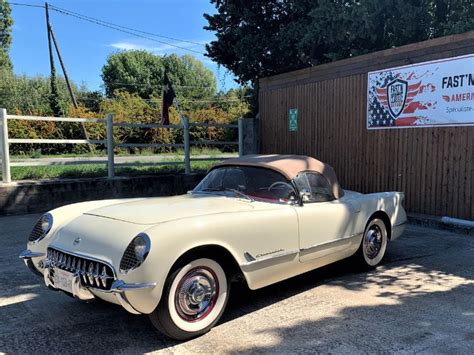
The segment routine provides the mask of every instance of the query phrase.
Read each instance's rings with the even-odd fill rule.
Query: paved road
[[[181,344],[167,339],[155,332],[146,316],[133,316],[117,306],[98,303],[87,304],[78,302],[61,293],[47,290],[36,276],[31,275],[16,256],[24,247],[27,234],[37,215],[0,217],[0,239],[2,243],[0,254],[0,352],[12,353],[45,352],[65,352],[138,353],[158,351],[173,352],[309,352],[354,353],[394,352],[401,353],[474,353],[474,240],[472,236],[460,235],[411,225],[402,237],[391,245],[385,265],[372,272],[365,273],[355,270],[349,261],[344,261],[258,291],[250,291],[242,287],[235,288],[223,319],[211,332],[199,338]]]
[[[107,161],[107,157],[103,156],[95,157],[73,157],[51,158],[21,159],[12,159],[12,162],[16,162],[16,166],[32,166],[55,165],[65,165],[88,164],[105,164]],[[115,156],[114,161],[117,164],[134,163],[138,162],[145,163],[163,163],[167,161],[184,161],[184,156],[177,155],[157,154],[158,155],[146,156],[139,155],[121,156]],[[202,160],[209,159],[213,159],[217,157],[222,158],[233,158],[239,155],[231,153],[227,154],[224,153],[217,156],[211,155],[197,155],[191,156],[191,159],[198,159]]]

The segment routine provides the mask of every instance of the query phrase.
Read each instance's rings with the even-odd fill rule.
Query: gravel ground
[[[61,293],[47,290],[39,278],[30,273],[17,256],[25,247],[25,240],[38,215],[0,217],[0,237],[3,247],[0,252],[0,353],[73,353],[94,352],[107,353],[184,352],[223,353],[238,352],[285,353],[327,352],[334,353],[465,353],[474,354],[474,237],[418,226],[409,226],[402,237],[389,245],[389,251],[384,265],[371,272],[362,272],[354,268],[349,259],[257,291],[251,291],[242,285],[233,288],[227,310],[219,324],[209,333],[199,338],[183,343],[171,341],[155,331],[146,316],[131,315],[118,306],[101,303],[81,303]]]

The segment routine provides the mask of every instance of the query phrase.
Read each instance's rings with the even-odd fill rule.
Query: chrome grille
[[[132,269],[136,267],[140,264],[140,262],[137,258],[134,250],[135,246],[134,241],[132,241],[128,246],[125,251],[120,263],[120,270],[123,271],[127,271]]]
[[[76,273],[80,276],[82,285],[88,287],[92,287],[105,290],[109,290],[115,278],[114,273],[111,267],[103,262],[92,260],[63,252],[53,248],[48,248],[47,253],[47,259],[52,267],[56,267],[69,272]]]
[[[43,236],[44,233],[42,227],[42,222],[41,218],[40,218],[35,225],[28,239],[29,242],[31,242],[35,241]]]

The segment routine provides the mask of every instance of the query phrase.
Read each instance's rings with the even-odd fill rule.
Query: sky
[[[207,23],[203,16],[204,13],[214,13],[216,8],[207,0],[56,0],[52,0],[50,4],[84,15],[139,30],[195,43],[181,42],[177,40],[153,37],[156,41],[135,36],[110,29],[50,10],[50,21],[70,78],[77,84],[84,84],[91,90],[102,90],[101,68],[105,64],[107,56],[120,50],[143,49],[158,55],[173,54],[190,54],[201,60],[205,65],[215,73],[218,90],[227,90],[237,86],[231,73],[202,54],[189,51],[205,52],[204,44],[214,39],[213,33],[202,29]],[[45,16],[44,9],[12,5],[13,29],[13,40],[10,53],[15,73],[33,76],[38,74],[46,76],[50,73]],[[11,0],[15,2],[26,4],[43,5],[45,2],[29,0]],[[60,73],[60,66],[56,57],[56,69]]]

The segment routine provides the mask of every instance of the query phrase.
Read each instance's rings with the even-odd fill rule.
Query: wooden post
[[[244,155],[244,151],[243,147],[244,143],[243,126],[243,118],[239,118],[238,123],[238,146],[239,156],[243,156]]]
[[[2,179],[4,183],[11,183],[10,162],[9,153],[8,130],[7,117],[7,113],[6,109],[0,109],[0,135],[2,154]]]
[[[112,114],[108,114],[106,118],[106,123],[107,143],[108,165],[108,178],[114,178],[115,174],[114,167],[114,147],[113,126],[113,116]]]
[[[53,53],[51,39],[51,34],[50,30],[51,26],[50,27],[49,13],[49,9],[48,4],[49,3],[45,2],[46,26],[47,25],[48,44],[48,48],[50,64],[51,75],[53,75],[54,72],[55,74],[55,69]]]
[[[55,47],[56,51],[65,79],[68,90],[71,97],[72,102],[76,110],[78,106],[76,98],[72,89],[66,69],[65,65],[62,58],[54,33],[51,26],[49,26],[49,29],[52,40]]]
[[[184,163],[185,171],[186,175],[191,173],[190,158],[190,146],[189,125],[189,118],[183,115],[182,118],[183,132],[184,138],[183,136],[184,146]]]
[[[49,21],[49,14],[47,8],[47,4],[46,2],[47,20],[47,24],[49,33],[48,34],[48,39],[51,52],[51,39],[52,39],[63,73],[65,80],[73,105],[77,110],[78,106],[77,101],[71,86],[66,68],[60,52],[58,44],[51,25]],[[84,123],[80,123],[82,133],[85,139],[89,140],[89,136],[85,127]],[[52,52],[50,54],[50,58],[53,67],[54,63]],[[90,151],[93,150],[89,148]]]
[[[56,79],[56,71],[54,61],[52,46],[51,40],[50,29],[49,10],[48,3],[45,3],[45,10],[47,31],[48,41],[48,47],[50,66],[50,89],[51,91],[49,97],[49,104],[54,116],[58,118],[61,114],[61,109],[59,103],[59,97]]]

